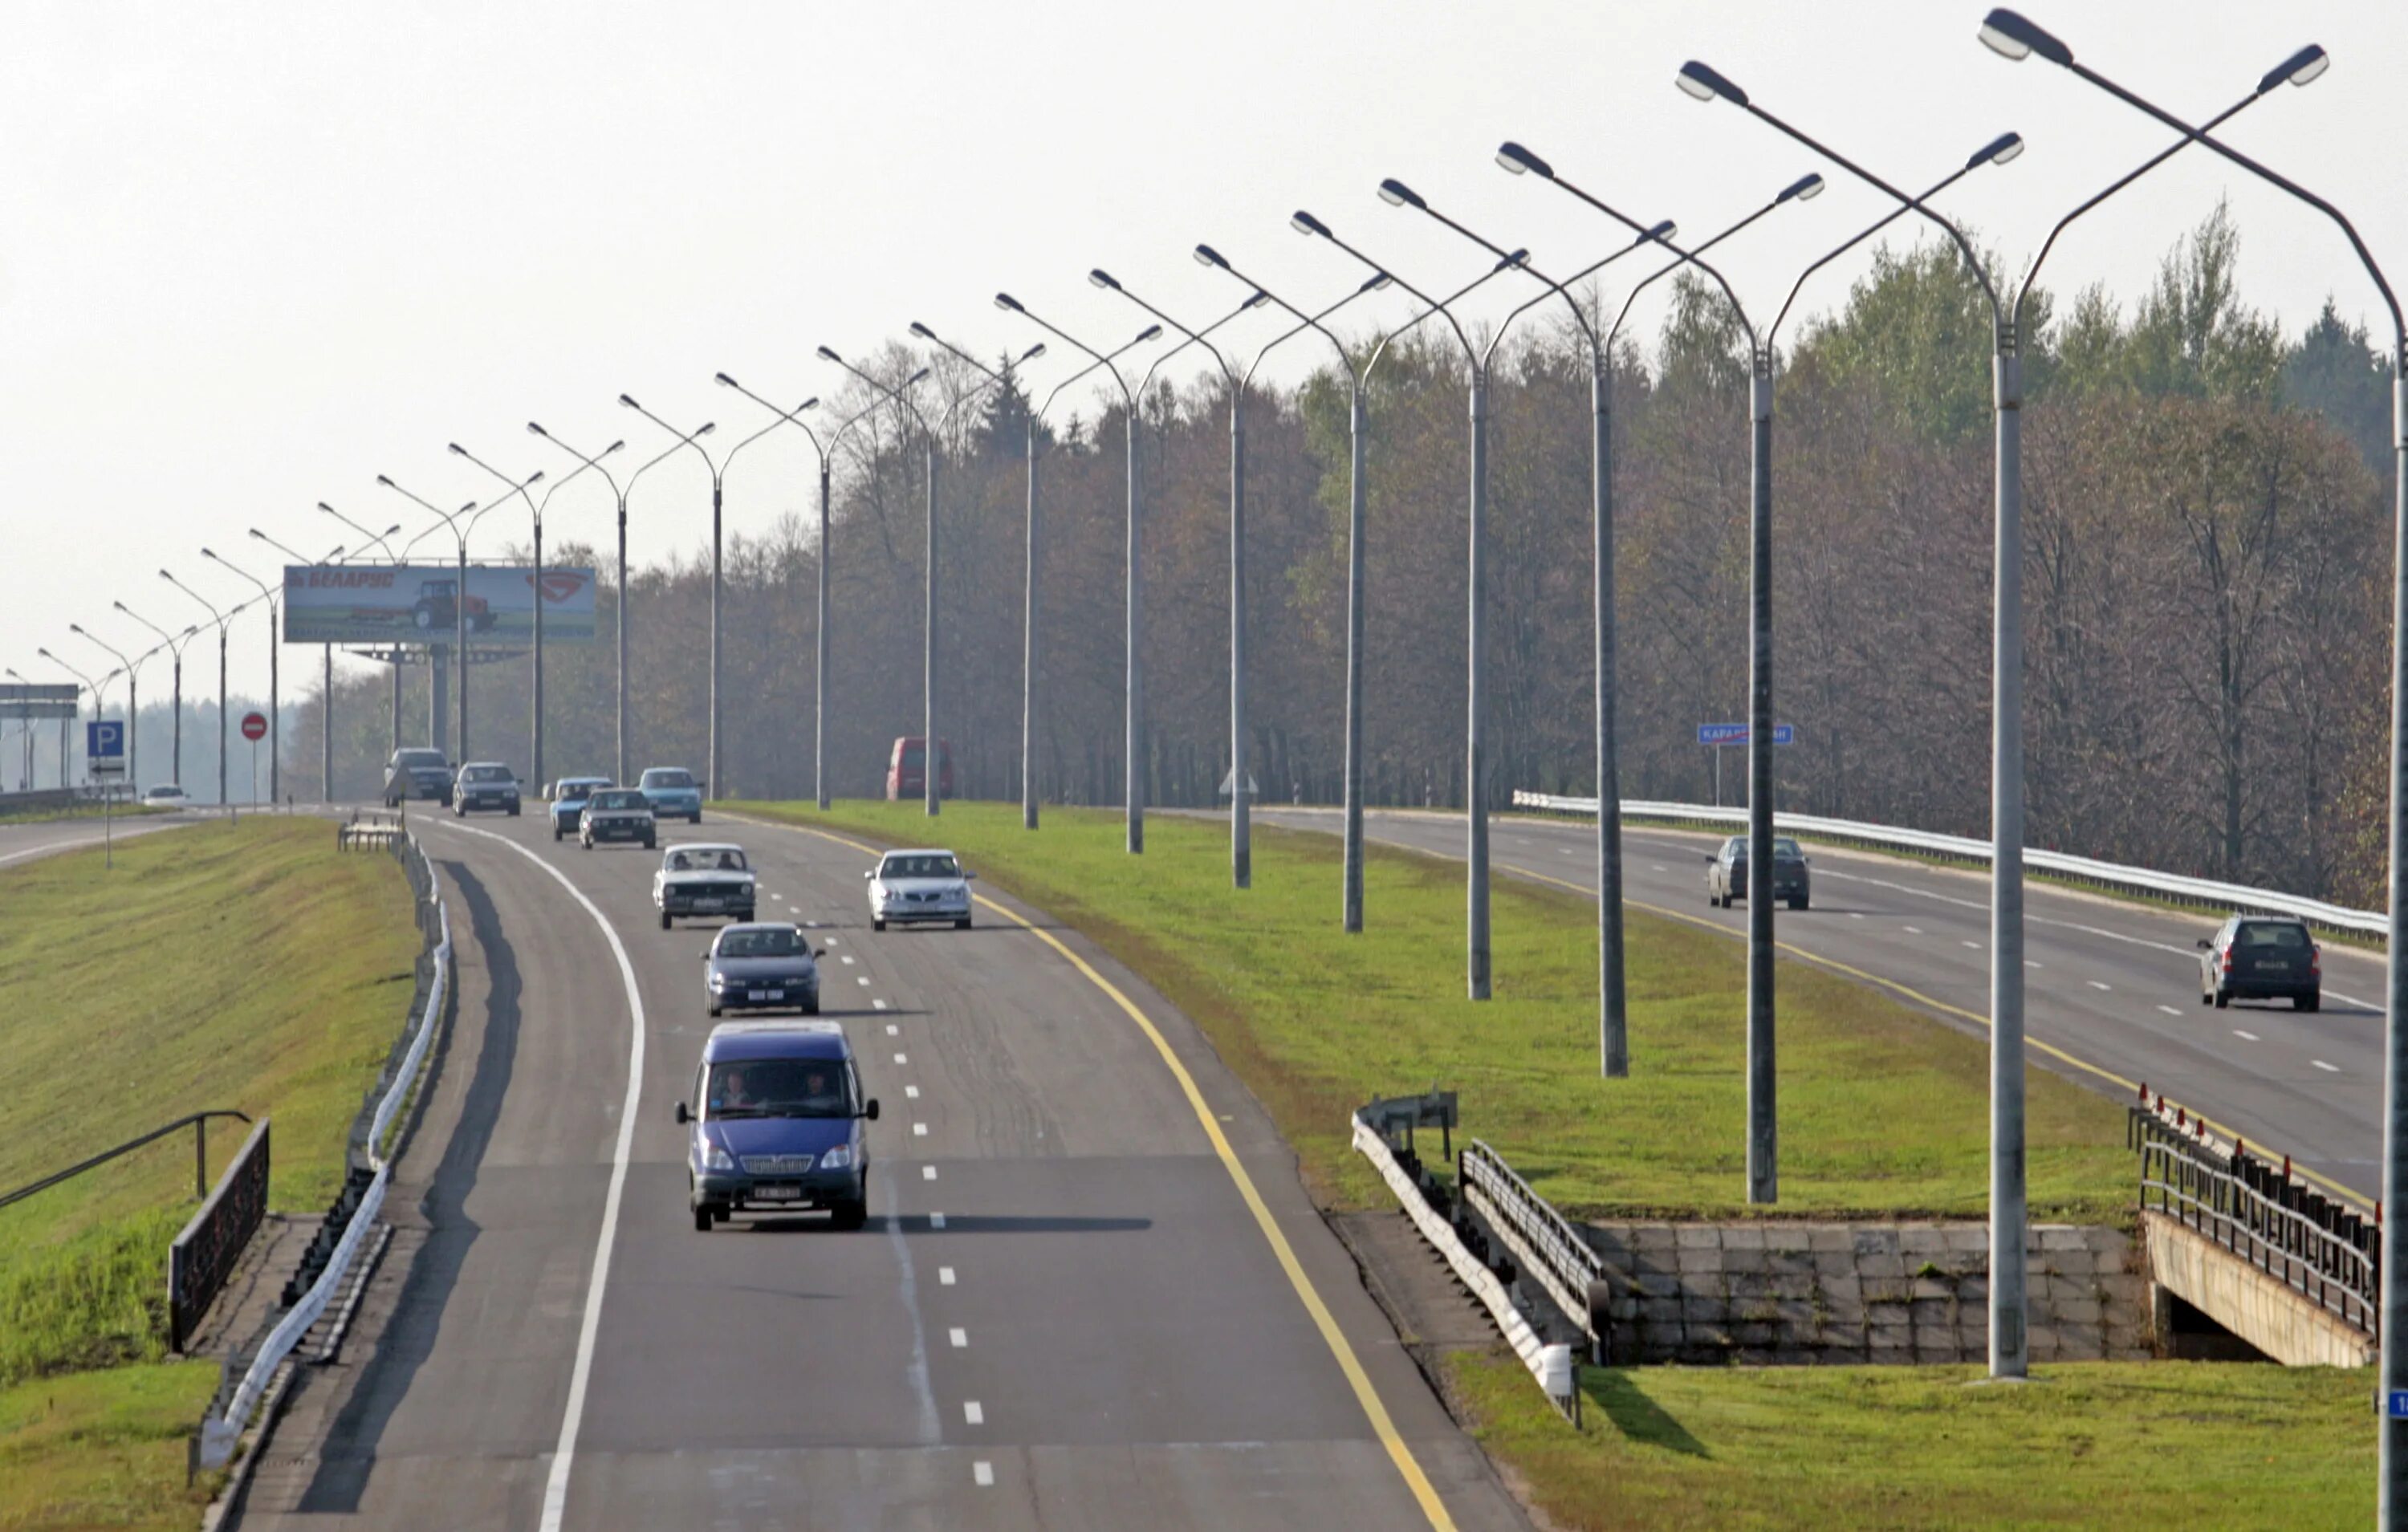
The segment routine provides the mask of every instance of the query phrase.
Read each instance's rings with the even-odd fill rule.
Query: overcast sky
[[[2000,130],[2022,131],[2031,152],[1966,179],[1946,203],[2019,265],[2058,215],[2168,141],[2164,131],[2048,64],[2008,64],[1973,40],[1982,5],[1928,0],[1583,0],[1577,3],[711,5],[18,4],[0,33],[0,663],[44,680],[43,644],[97,673],[111,664],[66,631],[77,621],[128,649],[144,637],[110,602],[179,628],[201,610],[156,576],[163,562],[216,601],[248,589],[198,556],[205,542],[272,582],[280,563],[248,527],[319,553],[350,536],[312,508],[322,498],[378,527],[431,519],[374,482],[380,472],[448,507],[494,487],[443,449],[453,438],[515,473],[568,465],[523,429],[531,417],[588,450],[668,439],[613,399],[624,390],[675,422],[766,421],[756,407],[710,382],[718,369],[791,403],[841,382],[812,347],[867,352],[916,319],[983,355],[1039,337],[989,302],[1000,287],[1071,332],[1116,343],[1144,317],[1082,279],[1096,264],[1173,315],[1198,324],[1243,294],[1188,256],[1200,238],[1297,303],[1327,303],[1362,276],[1340,253],[1285,226],[1302,206],[1418,286],[1460,284],[1485,262],[1456,236],[1373,195],[1385,175],[1560,276],[1622,244],[1618,229],[1555,189],[1494,166],[1498,140],[1517,138],[1608,202],[1702,236],[1819,167],[1833,189],[1734,240],[1726,270],[1768,312],[1800,267],[1886,209],[1879,196],[1726,104],[1698,105],[1670,83],[1684,58],[1711,63],[1769,107],[1901,185],[1928,184]],[[2030,0],[2087,64],[2193,118],[2224,108],[2303,42],[2332,50],[2328,76],[2255,105],[2226,136],[2336,201],[2408,280],[2408,224],[2394,122],[2408,6]],[[2296,331],[2331,292],[2353,317],[2378,313],[2345,244],[2313,213],[2192,150],[2083,223],[2050,260],[2059,292],[2100,280],[2128,303],[2170,245],[2228,193],[2241,228],[2246,294]],[[798,435],[781,432],[749,451],[727,480],[730,528],[755,532],[805,503],[811,460]],[[644,563],[705,545],[709,485],[698,465],[652,474],[633,501],[632,556]],[[551,537],[605,540],[611,503],[580,484],[552,503]],[[265,694],[262,628],[246,622],[235,641],[235,686]],[[1857,264],[1831,267],[1807,305],[1842,299]],[[1301,343],[1280,354],[1289,378],[1318,359]],[[1240,348],[1282,327],[1252,316]]]

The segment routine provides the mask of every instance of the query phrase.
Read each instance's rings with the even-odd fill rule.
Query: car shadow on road
[[[354,1513],[378,1463],[377,1445],[439,1339],[439,1326],[425,1316],[439,1314],[481,1230],[465,1212],[511,1080],[522,1017],[523,979],[493,900],[478,878],[459,862],[438,862],[465,906],[489,977],[481,1037],[456,1124],[420,1209],[429,1227],[384,1332],[320,1447],[320,1462],[297,1509],[306,1513]],[[441,1087],[461,1019],[456,1013],[420,1092],[429,1098]]]

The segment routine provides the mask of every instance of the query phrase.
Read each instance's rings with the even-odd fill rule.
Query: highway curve
[[[2224,1011],[2200,1006],[2195,940],[2213,933],[2216,922],[2031,882],[2027,893],[2027,1027],[2036,1063],[2126,1100],[2141,1081],[2269,1153],[2291,1154],[2307,1172],[2371,1201],[2379,1193],[2385,975],[2380,954],[2327,942],[2323,1010],[2302,1015],[2284,1002],[2237,1003]],[[1814,884],[1811,909],[1776,911],[1776,938],[1796,952],[1878,984],[1956,1025],[1985,1029],[1989,964],[1987,875],[1810,845]],[[1746,909],[1710,908],[1704,894],[1705,860],[1723,836],[1630,826],[1624,832],[1627,901],[1743,937]],[[1530,877],[1596,894],[1595,823],[1503,816],[1492,822],[1492,862],[1498,875]],[[1463,854],[1462,816],[1376,810],[1366,817],[1370,839],[1456,858]],[[1334,833],[1340,823],[1335,810],[1263,808],[1255,817],[1269,823]]]
[[[1190,1025],[1133,977],[1068,933],[1038,934],[982,908],[978,930],[867,931],[860,850],[805,831],[717,821],[666,838],[735,838],[761,868],[762,915],[817,923],[828,1014],[843,1021],[883,1115],[875,1125],[869,1227],[691,1228],[675,1102],[693,1099],[707,925],[661,932],[648,897],[652,854],[555,842],[534,813],[521,820],[411,816],[446,881],[462,941],[460,1010],[387,1211],[397,1231],[336,1363],[306,1371],[236,1511],[243,1527],[312,1527],[333,1520],[414,1532],[451,1527],[1516,1527],[1527,1525],[1476,1448],[1454,1426],[1299,1187],[1288,1148]],[[615,1219],[609,1217],[624,1123],[626,1157]],[[1158,1045],[1101,981],[1115,987],[1164,1039]]]

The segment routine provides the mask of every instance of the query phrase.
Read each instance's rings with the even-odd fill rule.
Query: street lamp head
[[[1380,291],[1391,285],[1393,279],[1384,272],[1376,272],[1357,288],[1358,294]]]
[[[1748,96],[1742,89],[1702,63],[1693,60],[1683,64],[1676,77],[1676,84],[1685,93],[1699,101],[1712,101],[1718,96],[1744,108],[1748,104]]]
[[[2069,47],[2051,34],[2013,10],[1999,7],[1988,12],[1976,34],[1983,44],[2008,60],[2018,62],[2035,53],[2052,63],[2070,67],[2074,58]]]
[[[122,601],[113,601],[112,604],[113,609],[122,612],[126,610]]]
[[[538,423],[531,421],[526,423],[527,432],[549,439],[549,433]]]
[[[1200,243],[1194,248],[1193,254],[1195,260],[1200,265],[1228,269],[1229,265],[1226,259],[1209,245]]]
[[[924,366],[906,379],[900,388],[909,388],[926,379],[929,375],[930,369]]]
[[[1501,258],[1493,269],[1498,271],[1519,267],[1528,260],[1530,252],[1525,248],[1516,250]]]
[[[256,527],[248,529],[248,536],[256,540],[266,540],[264,534]]]
[[[921,322],[913,321],[908,326],[909,332],[921,338],[933,341],[938,337]]]
[[[205,546],[200,549],[201,553],[204,557],[213,560],[218,560],[218,557],[211,549]]]
[[[618,402],[624,407],[634,408],[641,408],[629,394],[623,393],[618,397]]]
[[[1099,268],[1091,268],[1088,277],[1090,283],[1097,288],[1121,291],[1121,284],[1107,272]]]
[[[625,446],[624,438],[613,442],[606,448],[600,457],[607,457],[623,450]]]
[[[387,476],[381,473],[376,476],[376,481],[380,484],[389,488],[397,488],[394,481]]]
[[[1268,303],[1270,299],[1268,293],[1258,289],[1252,294],[1241,306],[1241,309],[1249,310],[1260,308]]]
[[[2019,134],[2011,132],[2001,136],[1985,146],[1967,161],[1966,165],[1967,170],[1976,168],[1985,163],[1997,165],[2004,165],[2020,156],[2026,146]]]
[[[738,387],[736,380],[726,373],[723,371],[714,374],[714,380],[723,386]]]
[[[998,292],[994,298],[995,307],[1009,312],[1025,312],[1020,302],[1007,293]]]
[[[1775,199],[1776,206],[1793,200],[1810,200],[1821,193],[1826,188],[1825,179],[1818,173],[1810,173],[1782,190]]]
[[[1163,328],[1158,322],[1148,326],[1138,334],[1131,344],[1147,343],[1160,338],[1163,334]]]
[[[715,430],[715,422],[707,422],[695,433],[695,437],[698,438],[712,434]]]
[[[1496,155],[1497,164],[1512,174],[1536,173],[1546,179],[1554,179],[1555,174],[1550,164],[1516,142],[1507,141],[1501,145]]]
[[[1039,358],[1046,354],[1046,346],[1042,341],[1032,346],[1020,356],[1016,365],[1025,365],[1029,362]]]
[[[1647,230],[1641,237],[1642,242],[1666,243],[1677,236],[1678,227],[1675,221],[1668,219],[1660,222]]]
[[[539,470],[523,483],[522,488],[531,486],[545,480],[545,472]]]
[[[816,354],[823,359],[839,365],[843,365],[843,359],[830,348],[824,345],[816,347]]]
[[[1426,201],[1399,180],[1391,178],[1381,180],[1377,192],[1382,200],[1392,206],[1409,206],[1421,210],[1427,210]]]
[[[1291,227],[1300,234],[1334,239],[1334,236],[1326,225],[1309,212],[1299,209],[1293,213],[1291,219]]]
[[[456,442],[447,443],[449,451],[455,455],[467,456],[466,450]]]
[[[89,637],[79,623],[70,623],[69,626],[71,632]]]
[[[2330,57],[2320,46],[2312,44],[2301,49],[2262,77],[2258,86],[2257,93],[2262,95],[2280,84],[2286,82],[2295,86],[2305,86],[2322,76],[2329,68]]]

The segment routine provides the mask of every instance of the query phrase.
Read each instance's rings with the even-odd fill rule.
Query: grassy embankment
[[[65,852],[0,871],[0,1189],[26,1182],[194,1110],[228,1108],[274,1116],[273,1207],[302,1211],[322,1207],[339,1182],[347,1129],[405,1017],[418,943],[406,879],[388,857],[337,854],[324,822],[265,817],[195,826],[127,842],[108,872],[97,851]],[[215,1362],[173,1362],[165,1352],[165,1248],[193,1210],[191,1138],[179,1134],[0,1212],[0,1525],[190,1526],[196,1511],[184,1484],[184,1442],[218,1380]],[[210,1174],[221,1171],[247,1129],[212,1124]]]
[[[1466,1130],[1489,1141],[1556,1204],[1573,1213],[1744,1217],[1743,969],[1740,946],[1724,935],[1637,912],[1627,925],[1632,1075],[1622,1081],[1598,1078],[1594,901],[1502,878],[1493,893],[1494,1001],[1463,998],[1461,869],[1441,861],[1373,848],[1366,868],[1366,932],[1350,938],[1338,928],[1339,844],[1333,837],[1257,828],[1253,890],[1229,888],[1226,829],[1202,821],[1155,817],[1141,859],[1123,854],[1118,814],[1049,809],[1043,831],[1029,837],[1010,807],[953,803],[933,830],[918,807],[845,802],[824,823],[890,842],[924,843],[933,833],[994,882],[1086,934],[1139,971],[1197,1023],[1296,1145],[1317,1195],[1333,1207],[1380,1206],[1387,1195],[1349,1145],[1348,1114],[1369,1096],[1440,1085],[1460,1090]],[[1780,972],[1781,1215],[1978,1216],[1986,1201],[1986,1047],[1886,997],[1809,966],[1784,962]],[[2122,1110],[2101,1097],[2036,1069],[2029,1078],[2030,1202],[2037,1219],[2113,1220],[2130,1204]],[[766,805],[751,810],[801,823],[821,823],[810,806]]]
[[[1193,1016],[1295,1143],[1316,1195],[1334,1206],[1383,1206],[1387,1196],[1347,1148],[1346,1113],[1368,1096],[1439,1082],[1462,1090],[1466,1129],[1494,1143],[1550,1197],[1572,1212],[1742,1217],[1742,952],[1728,937],[1635,912],[1628,924],[1633,1074],[1620,1082],[1597,1078],[1594,901],[1500,878],[1494,892],[1495,1001],[1462,1000],[1460,866],[1374,847],[1367,867],[1367,932],[1339,931],[1337,839],[1257,829],[1253,891],[1229,889],[1225,827],[1164,816],[1150,822],[1144,857],[1125,855],[1118,815],[1054,809],[1033,838],[1009,808],[955,803],[932,828],[917,806],[842,803],[824,818],[804,805],[760,806],[754,812],[889,843],[948,843],[990,881],[1098,941]],[[1972,1368],[1587,1369],[1587,1421],[1579,1433],[1552,1412],[1511,1355],[1447,1357],[1448,1391],[1476,1433],[1556,1525],[1569,1528],[2363,1525],[2372,1465],[2362,1374],[2229,1364],[2047,1365],[2028,1388],[1967,1388]],[[1978,1215],[1985,1208],[1986,1045],[1823,970],[1786,961],[1781,966],[1782,1215]],[[2117,1106],[2037,1070],[2029,1078],[2031,1203],[2036,1219],[2127,1218],[2131,1167]]]

